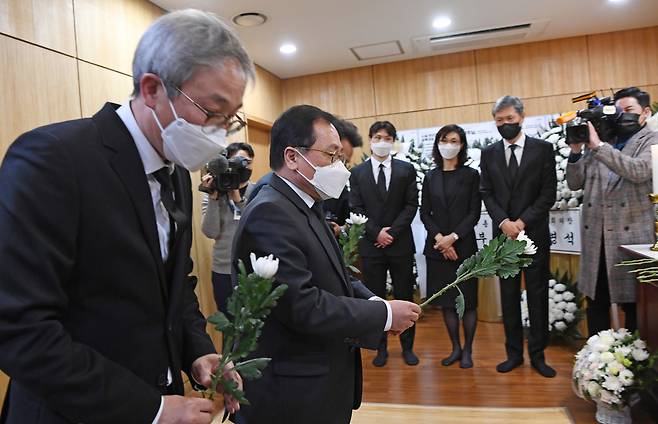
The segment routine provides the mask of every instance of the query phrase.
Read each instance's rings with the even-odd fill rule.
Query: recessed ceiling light
[[[611,3],[623,3],[627,0],[607,0]]]
[[[442,29],[446,28],[452,24],[451,19],[447,17],[439,17],[435,19],[434,20],[432,24],[434,28],[438,29]]]
[[[263,14],[255,12],[245,12],[237,15],[233,17],[232,21],[237,25],[244,27],[253,27],[258,26],[263,24],[267,21],[267,17]]]
[[[284,54],[291,54],[295,53],[297,49],[295,45],[293,44],[288,43],[280,46],[280,52]]]

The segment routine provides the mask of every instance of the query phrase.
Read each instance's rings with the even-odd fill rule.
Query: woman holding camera
[[[245,206],[253,186],[249,181],[251,175],[254,150],[248,143],[231,143],[226,150],[226,155],[230,162],[234,158],[242,158],[242,165],[238,166],[239,185],[237,189],[224,189],[225,181],[214,181],[213,176],[209,173],[202,177],[202,186],[213,193],[203,193],[202,204],[202,232],[209,238],[214,240],[212,275],[213,293],[218,310],[226,314],[226,303],[233,290],[231,278],[231,251],[234,234],[239,222],[241,211]],[[220,173],[219,180],[223,177]]]
[[[426,257],[428,297],[437,292],[455,279],[457,270],[463,261],[478,251],[474,229],[480,217],[481,201],[479,190],[479,174],[476,170],[465,165],[467,158],[467,142],[464,130],[456,125],[445,125],[436,134],[433,150],[433,155],[436,167],[428,172],[424,180],[422,191],[421,218],[428,233],[424,253]],[[459,326],[459,317],[455,308],[455,301],[458,291],[453,288],[433,303],[442,307],[444,320],[452,343],[452,354],[441,361],[445,367],[459,360],[461,368],[471,368],[473,364],[471,356],[472,346],[477,320],[477,279],[471,279],[460,284],[465,300],[465,312],[463,318],[465,341],[463,348],[460,343]]]

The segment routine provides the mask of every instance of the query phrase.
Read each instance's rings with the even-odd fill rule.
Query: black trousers
[[[211,276],[212,281],[214,298],[217,306],[218,310],[226,314],[227,312],[227,301],[233,292],[232,282],[230,274],[221,274],[213,272]]]
[[[362,271],[366,286],[377,296],[385,300],[386,294],[386,287],[387,271],[390,272],[392,281],[394,298],[400,300],[413,301],[413,288],[415,280],[413,274],[413,255],[400,256],[362,257]],[[412,350],[415,336],[415,325],[400,334],[400,341],[403,350]],[[378,350],[387,350],[387,334],[383,333]]]
[[[548,302],[549,258],[549,247],[538,247],[537,251],[530,266],[523,269],[525,277],[530,324],[530,329],[528,337],[528,349],[531,362],[544,362],[544,350],[548,344],[549,338]],[[523,359],[523,333],[520,302],[521,288],[521,272],[514,277],[500,280],[501,300],[505,333],[505,344],[508,359]]]
[[[594,335],[601,331],[607,330],[611,328],[610,310],[611,303],[604,248],[602,246],[596,285],[595,298],[593,299],[587,297],[587,319],[589,336]],[[637,320],[636,303],[621,303],[620,305],[625,314],[625,326],[630,332],[634,332],[637,328]]]

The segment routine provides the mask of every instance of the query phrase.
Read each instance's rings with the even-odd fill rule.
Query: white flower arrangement
[[[586,344],[576,355],[576,361],[572,373],[574,390],[579,397],[599,403],[603,403],[614,409],[620,410],[631,405],[645,386],[643,383],[655,378],[652,374],[652,368],[656,357],[651,355],[647,349],[646,343],[636,334],[632,334],[627,330],[623,328],[617,331],[611,330],[605,330],[589,338]]]
[[[571,152],[570,148],[566,143],[566,128],[552,121],[549,130],[539,135],[539,138],[544,140],[552,144],[554,149],[556,162],[557,190],[556,199],[552,209],[563,210],[577,207],[582,203],[583,195],[583,190],[578,190],[572,191],[568,186],[566,180],[566,170],[569,156]]]
[[[411,142],[408,150],[403,156],[401,155],[400,159],[410,162],[416,170],[416,175],[417,187],[419,194],[419,203],[423,195],[421,194],[423,181],[427,173],[435,166],[433,160],[422,156],[422,144],[418,147],[415,140]]]
[[[549,279],[549,292],[548,296],[549,314],[549,331],[553,340],[560,340],[571,341],[580,337],[577,326],[582,319],[584,315],[582,308],[583,297],[576,287],[575,283],[570,282],[566,273],[559,281],[555,278]],[[521,311],[522,323],[524,327],[530,328],[530,321],[527,303],[527,292],[524,290],[521,295]]]

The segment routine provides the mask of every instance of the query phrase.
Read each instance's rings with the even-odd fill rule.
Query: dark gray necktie
[[[186,226],[189,222],[189,219],[183,211],[176,203],[174,199],[174,190],[172,178],[168,167],[164,167],[153,173],[153,175],[160,184],[160,190],[161,200],[171,219],[180,227]],[[175,228],[172,221],[171,226],[172,230],[170,235],[173,239],[174,232],[173,229]]]
[[[386,181],[384,168],[385,168],[384,164],[380,164],[379,167],[379,172],[377,180],[377,186],[382,198],[386,197],[387,190],[386,185]]]

